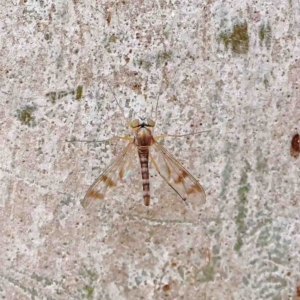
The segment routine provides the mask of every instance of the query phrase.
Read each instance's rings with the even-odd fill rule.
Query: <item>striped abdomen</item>
[[[149,155],[149,149],[143,150],[139,149],[138,154],[139,152],[139,157],[141,166],[141,170],[143,187],[143,194],[144,202],[145,206],[149,206],[150,202],[150,194],[149,175],[149,169],[148,165]]]

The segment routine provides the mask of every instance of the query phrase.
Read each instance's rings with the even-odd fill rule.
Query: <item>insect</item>
[[[291,143],[290,152],[291,156],[295,157],[296,159],[299,155],[300,151],[300,138],[299,134],[295,134],[292,139]]]
[[[88,208],[92,204],[103,199],[107,190],[116,186],[118,181],[125,179],[128,175],[132,167],[132,162],[136,152],[138,153],[141,169],[144,205],[149,207],[150,203],[149,161],[149,159],[158,173],[164,180],[179,196],[184,202],[191,197],[195,197],[199,199],[199,203],[204,204],[206,198],[204,189],[199,183],[158,141],[160,139],[167,137],[178,137],[201,133],[205,131],[188,134],[178,135],[173,135],[165,134],[157,136],[153,135],[155,125],[155,121],[146,117],[141,117],[130,122],[126,117],[123,109],[112,91],[114,98],[124,117],[128,125],[133,130],[133,137],[121,137],[117,136],[104,141],[119,140],[124,140],[128,142],[126,146],[111,165],[100,175],[90,187],[86,193],[84,198],[81,203],[84,208]],[[155,120],[157,115],[158,99],[156,105],[156,113]]]

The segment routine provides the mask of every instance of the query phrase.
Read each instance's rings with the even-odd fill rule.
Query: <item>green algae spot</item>
[[[46,41],[50,40],[50,34],[48,33],[47,32],[44,36],[45,40],[48,40]]]
[[[76,90],[76,92],[74,89],[67,91],[55,91],[47,93],[46,92],[46,97],[48,97],[49,98],[51,103],[54,104],[56,104],[56,101],[61,99],[69,95],[75,95],[75,98],[76,100],[80,100],[82,97],[83,88],[82,86],[78,86]]]
[[[149,72],[150,68],[152,67],[152,63],[149,61],[140,59],[135,61],[134,60],[134,65],[144,69]]]
[[[32,126],[36,125],[34,123],[33,111],[36,109],[34,106],[25,106],[25,107],[17,111],[17,116],[19,120],[20,120],[23,125]]]
[[[78,86],[76,92],[76,100],[78,100],[78,101],[82,98],[83,86]]]
[[[110,44],[111,43],[115,43],[117,40],[117,38],[115,34],[112,34],[109,39]]]
[[[197,281],[202,282],[207,282],[214,281],[215,272],[214,271],[214,267],[211,265],[206,265],[202,270],[197,276]]]
[[[95,272],[88,269],[84,270],[86,271],[86,275],[89,279],[94,280],[96,280],[98,276],[97,275]]]
[[[270,85],[269,80],[265,77],[263,82],[266,90],[267,89],[271,86]]]
[[[268,22],[267,24],[260,25],[259,31],[259,35],[260,43],[261,47],[263,43],[265,44],[267,48],[270,48],[271,44],[271,28]]]
[[[46,94],[46,98],[47,96],[50,100],[52,104],[55,104],[57,99],[58,100],[61,99],[65,97],[69,94],[73,92],[74,91],[68,92],[70,91],[60,91],[56,92],[50,92]]]
[[[256,150],[257,160],[256,168],[259,173],[264,173],[268,172],[268,161],[263,155],[263,153],[260,147],[259,146]]]
[[[172,53],[171,51],[165,51],[163,52],[159,52],[156,59],[156,66],[157,68],[164,64],[171,59]]]
[[[227,187],[230,181],[230,179],[233,169],[230,165],[228,162],[222,172],[222,189],[220,195],[221,198],[226,198]]]
[[[112,44],[116,43],[118,38],[117,37],[115,34],[112,34],[112,35],[106,38],[105,41],[104,47],[108,53],[111,53],[112,52],[111,47]]]
[[[236,217],[235,220],[237,224],[238,236],[237,241],[234,247],[234,251],[239,251],[241,248],[243,244],[242,235],[245,234],[246,230],[245,221],[244,221],[247,215],[247,210],[246,206],[247,198],[247,194],[249,191],[249,185],[241,187],[238,191],[238,194],[240,201],[238,205],[238,212]]]
[[[94,291],[94,287],[93,287],[86,285],[83,289],[85,297],[88,299],[91,299],[93,295]]]
[[[248,26],[246,22],[242,23],[244,24],[238,24],[234,25],[233,30],[232,32],[225,32],[220,34],[219,37],[224,44],[226,49],[227,51],[228,49],[230,44],[232,49],[233,53],[241,54],[245,54],[248,52],[249,48],[249,43]]]
[[[37,282],[41,282],[43,285],[44,286],[49,286],[55,283],[57,284],[58,282],[50,280],[49,278],[45,277],[39,275],[34,273],[35,274],[31,275],[31,278],[37,281]]]
[[[250,186],[248,182],[248,174],[247,174],[250,170],[250,165],[247,163],[246,167],[242,173],[240,181],[240,187],[238,191],[239,202],[237,206],[237,214],[235,218],[235,219],[237,226],[237,241],[234,247],[234,250],[238,252],[241,248],[243,245],[243,236],[246,232],[246,228],[245,219],[247,215],[247,211],[248,211],[246,206],[247,204],[247,194],[248,194],[250,190]]]
[[[243,241],[241,237],[242,236],[238,236],[236,243],[234,246],[234,250],[237,252],[241,250],[239,249],[241,249],[243,245]]]
[[[257,166],[257,170],[262,173],[266,173],[268,169],[267,159],[265,158],[263,158],[259,157],[258,159]]]
[[[19,116],[18,114],[19,120],[23,123],[21,124],[29,125],[32,120],[31,110],[27,109],[23,109],[25,110],[20,111]]]
[[[83,299],[92,299],[94,294],[94,284],[96,280],[97,282],[98,276],[94,271],[93,271],[84,267],[84,268],[79,271],[79,274],[86,279],[87,283],[83,288],[81,291]]]

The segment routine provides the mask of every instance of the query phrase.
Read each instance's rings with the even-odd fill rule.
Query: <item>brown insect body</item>
[[[292,139],[291,144],[290,152],[291,156],[295,157],[296,159],[299,156],[300,152],[300,138],[299,134],[295,134]]]
[[[154,140],[151,129],[150,129],[145,126],[149,126],[148,123],[143,122],[143,119],[139,124],[140,127],[136,128],[134,142],[136,145],[138,149],[138,153],[141,167],[141,171],[143,186],[143,194],[144,202],[145,206],[149,206],[150,202],[150,193],[149,170],[149,147],[153,144]]]
[[[150,206],[150,200],[149,165],[149,158],[153,166],[166,183],[178,194],[183,201],[190,199],[197,198],[200,204],[205,204],[205,191],[199,183],[162,145],[156,141],[160,138],[173,135],[167,135],[153,136],[153,130],[155,123],[152,119],[141,118],[130,121],[126,119],[128,124],[132,129],[134,133],[134,137],[115,137],[121,139],[128,141],[127,145],[111,165],[106,168],[103,172],[89,188],[82,202],[84,208],[94,209],[93,205],[99,202],[104,196],[107,190],[116,186],[118,181],[128,177],[132,169],[132,161],[137,150],[139,156],[143,186],[143,196],[145,206]],[[124,115],[123,109],[119,106],[123,114]]]

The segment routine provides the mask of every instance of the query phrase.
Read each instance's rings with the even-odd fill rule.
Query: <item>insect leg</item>
[[[75,140],[77,139],[66,140],[66,142],[81,142],[90,143],[97,142],[99,143],[113,141],[120,140],[129,141],[133,141],[133,138],[129,137],[125,137],[115,136],[113,137],[108,139],[102,140],[96,141],[98,140],[87,141],[89,140]]]
[[[212,130],[205,130],[203,131],[196,132],[185,134],[179,135],[175,134],[177,135],[169,134],[165,134],[153,137],[157,140],[158,139],[169,137],[176,137],[174,138],[189,136],[193,135],[197,135],[203,133],[211,131]]]
[[[131,128],[131,127],[130,123],[131,125],[130,119],[126,118],[124,110],[121,106],[118,100],[117,101],[117,97],[116,97],[114,92],[110,85],[109,85],[107,81],[107,84],[112,93],[113,96],[123,116],[126,121],[127,125]]]

